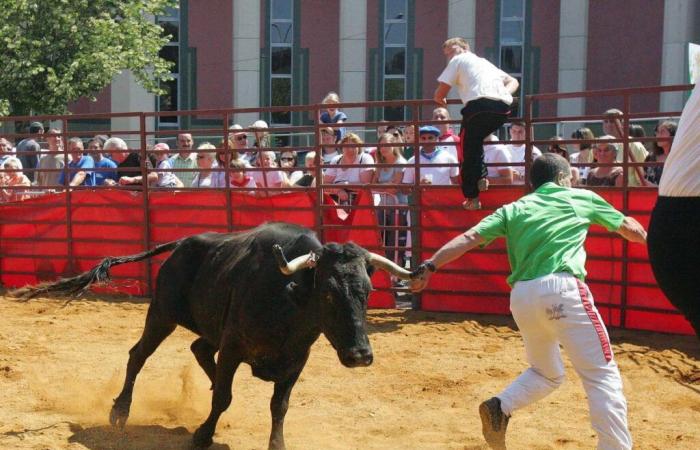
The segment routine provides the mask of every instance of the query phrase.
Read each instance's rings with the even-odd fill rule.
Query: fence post
[[[144,221],[143,224],[143,240],[144,252],[150,249],[150,206],[147,163],[148,162],[146,120],[145,114],[142,111],[139,115],[140,152],[141,156],[140,166],[142,179],[142,194]],[[145,280],[146,282],[146,292],[147,296],[152,297],[152,265],[151,258],[147,258],[145,266],[146,274]]]
[[[420,135],[419,128],[420,106],[415,103],[412,107],[412,120],[411,124],[413,128],[414,140],[413,144],[414,170],[413,197],[413,202],[409,202],[409,209],[408,213],[411,220],[411,225],[409,228],[411,232],[411,242],[412,264],[414,261],[416,267],[422,260],[422,238],[421,234],[422,226],[422,219],[420,214],[422,201],[422,191],[420,185]],[[412,305],[412,309],[417,310],[422,310],[422,294],[414,294]]]
[[[224,113],[223,129],[223,139],[224,161],[225,166],[224,171],[224,178],[226,186],[224,191],[226,196],[227,228],[230,234],[233,230],[233,220],[232,215],[233,211],[232,198],[232,192],[230,178],[230,173],[231,153],[229,145],[229,131],[228,127],[229,121],[229,113],[228,111]]]
[[[623,214],[628,215],[629,211],[629,183],[628,166],[630,161],[629,132],[629,117],[631,104],[630,93],[624,94],[624,101],[622,123],[622,132],[621,136],[623,140],[623,171],[622,210]],[[626,328],[627,296],[628,286],[628,269],[629,245],[627,239],[622,239],[622,264],[621,283],[620,324],[620,328]],[[643,182],[642,178],[639,182]]]
[[[314,203],[315,215],[315,230],[320,240],[325,243],[324,233],[323,208],[323,192],[322,188],[323,180],[322,162],[324,148],[321,141],[320,109],[320,105],[316,103],[313,107],[314,127],[314,147],[315,152],[314,165],[314,171],[316,198]]]
[[[59,134],[62,145],[62,149],[64,161],[63,173],[64,177],[64,181],[63,185],[65,194],[66,210],[66,224],[67,246],[67,251],[68,265],[67,270],[69,275],[72,276],[76,274],[73,248],[72,205],[72,192],[70,186],[70,173],[68,169],[69,157],[67,150],[67,143],[66,134],[68,131],[68,121],[66,117],[61,118],[62,127],[61,134]]]

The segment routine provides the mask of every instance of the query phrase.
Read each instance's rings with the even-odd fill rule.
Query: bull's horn
[[[287,261],[282,249],[279,245],[275,244],[273,247],[273,253],[279,266],[281,272],[286,275],[290,275],[300,270],[315,267],[318,257],[315,253],[311,252],[308,254],[300,256],[288,262]]]
[[[379,269],[385,270],[391,274],[396,276],[401,279],[406,280],[411,279],[411,272],[406,270],[387,258],[378,254],[370,252],[370,256],[369,263]]]

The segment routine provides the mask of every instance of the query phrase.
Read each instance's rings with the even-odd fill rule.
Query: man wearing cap
[[[24,169],[27,170],[25,174],[32,182],[35,180],[35,174],[33,170],[38,166],[41,148],[35,137],[38,137],[44,133],[44,128],[41,122],[32,122],[29,127],[29,133],[31,136],[20,141],[16,147],[16,155],[20,160]]]
[[[424,126],[419,128],[419,138],[421,145],[419,153],[419,162],[420,184],[444,185],[459,184],[459,171],[457,166],[458,160],[448,152],[443,146],[439,146],[440,131],[437,127],[431,126]],[[414,167],[415,155],[408,160],[406,169],[404,173],[403,183],[412,184],[415,182],[415,172]]]
[[[460,134],[463,156],[461,167],[462,189],[465,200],[462,206],[466,209],[480,209],[479,192],[488,189],[487,172],[483,157],[483,141],[490,134],[498,129],[507,119],[513,99],[512,94],[516,92],[519,86],[518,81],[495,66],[487,60],[472,53],[466,40],[458,37],[449,39],[442,44],[443,52],[448,61],[447,66],[438,78],[439,83],[434,95],[435,102],[441,106],[446,106],[446,97],[452,87],[456,87],[465,106],[461,111],[462,121]]]

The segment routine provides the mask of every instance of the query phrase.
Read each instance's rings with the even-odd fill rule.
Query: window
[[[384,0],[384,22],[382,39],[383,45],[383,100],[404,100],[406,96],[407,74],[406,61],[408,37],[408,23],[407,19],[408,11],[408,0]],[[384,107],[384,120],[399,121],[405,119],[405,107]]]
[[[515,94],[522,97],[524,91],[522,82],[523,70],[525,14],[525,0],[501,0],[500,19],[499,54],[499,65],[502,70],[517,79],[520,84],[520,92]]]
[[[286,106],[292,104],[292,83],[294,31],[293,15],[294,11],[293,0],[270,0],[270,27],[269,32],[270,54],[270,81],[269,92],[270,106]],[[287,111],[271,113],[271,125],[291,125],[291,113]]]
[[[180,77],[179,73],[180,65],[180,20],[179,9],[175,8],[168,8],[165,15],[157,17],[157,23],[164,29],[163,33],[170,36],[170,40],[160,51],[159,56],[168,61],[174,62],[171,71],[172,80],[161,83],[161,87],[167,92],[157,98],[157,111],[178,111],[180,108]],[[159,116],[158,121],[158,126],[179,126],[179,116]]]

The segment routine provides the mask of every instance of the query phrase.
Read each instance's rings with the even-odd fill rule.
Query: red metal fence
[[[322,182],[320,123],[270,128],[270,133],[287,135],[292,145],[288,149],[316,151],[315,186],[310,188],[258,188],[259,196],[250,196],[231,187],[216,189],[186,188],[182,189],[156,188],[148,185],[113,188],[56,186],[33,190],[47,195],[0,205],[0,283],[12,287],[68,275],[88,269],[104,256],[136,253],[160,243],[202,231],[230,232],[245,229],[270,220],[289,220],[314,229],[324,241],[353,240],[374,251],[409,252],[415,265],[454,235],[465,230],[499,206],[516,199],[528,191],[527,185],[495,186],[482,195],[483,211],[462,211],[459,190],[454,186],[428,186],[419,184],[421,165],[417,157],[413,164],[416,175],[413,184],[391,187],[404,189],[412,201],[406,204],[374,205],[372,191],[388,187],[384,184],[348,184],[343,186],[359,193],[354,204],[337,206],[327,194],[335,186]],[[691,334],[690,327],[658,290],[650,270],[646,249],[599,229],[593,229],[587,244],[589,283],[602,313],[611,326]],[[497,242],[485,249],[475,250],[436,275],[430,289],[425,291],[415,304],[423,310],[508,313],[508,263],[503,242]],[[532,113],[537,102],[577,97],[614,96],[622,98],[625,130],[630,121],[659,118],[660,112],[631,112],[630,99],[637,95],[689,89],[689,85],[566,94],[531,95],[525,99],[526,154],[530,156],[533,145],[550,143],[548,139],[534,138],[539,125],[567,122],[594,123],[602,116],[538,117]],[[171,138],[181,130],[156,130],[151,124],[160,113],[138,113],[130,114],[7,118],[6,123],[48,119],[61,124],[62,138],[90,135],[77,127],[85,119],[131,119],[136,128],[108,130],[110,134],[131,138],[132,147],[145,161],[150,143]],[[207,111],[182,111],[177,115],[206,118],[206,125],[187,129],[199,140],[222,141],[228,163],[231,118],[243,113],[268,114],[274,111],[294,111],[316,118],[323,105],[304,106]],[[616,207],[646,225],[657,194],[654,187],[626,187],[627,173],[625,169],[625,187],[595,189]],[[114,271],[115,285],[112,289],[139,295],[150,295],[160,259],[151,262],[117,267]],[[401,104],[412,119],[400,122],[354,122],[341,124],[348,129],[363,131],[378,126],[439,124],[423,118],[425,109],[434,107],[430,101],[347,103],[339,107],[374,109]],[[406,288],[392,286],[387,275],[375,275],[371,306],[393,307],[395,292],[406,292]],[[410,216],[408,223],[394,221],[378,224],[377,210]],[[409,234],[409,245],[382,239],[382,233]],[[647,166],[654,163],[630,162],[625,150],[623,167]],[[646,140],[630,138],[625,134],[619,141],[627,148],[630,142]],[[145,179],[149,169],[144,165],[137,170]],[[359,164],[335,166],[342,169],[359,168]],[[416,143],[406,145],[417,155]],[[273,169],[253,168],[249,170],[267,172]],[[679,116],[678,110],[663,116]],[[248,150],[263,152],[265,147]],[[529,156],[524,164],[529,171]],[[351,145],[332,144],[341,148]],[[7,133],[8,137],[24,135]]]

